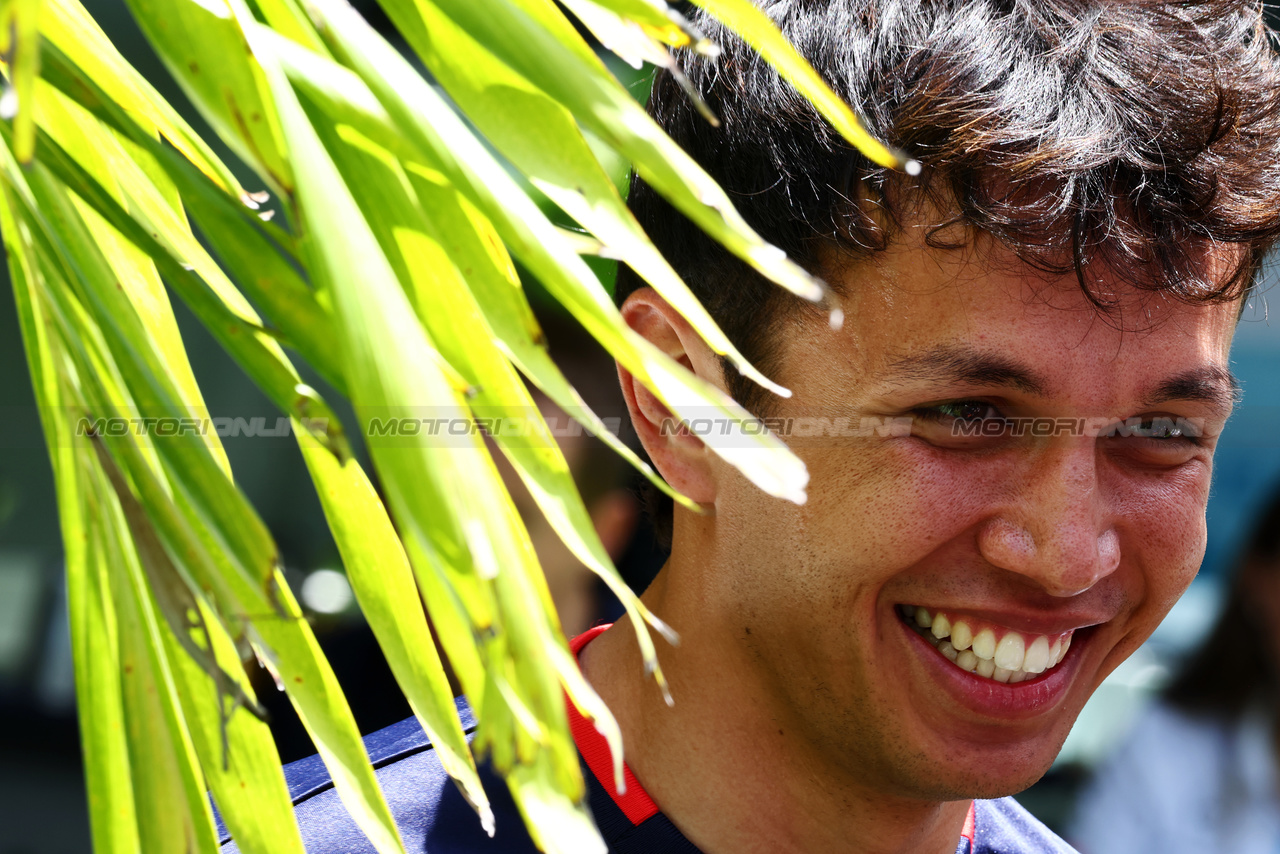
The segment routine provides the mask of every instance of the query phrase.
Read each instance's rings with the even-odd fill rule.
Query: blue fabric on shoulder
[[[1075,850],[1010,797],[994,800],[975,800],[975,844],[972,854],[1078,854]]]
[[[497,832],[491,839],[482,830],[478,817],[443,770],[428,739],[414,717],[365,737],[365,744],[381,786],[408,852],[417,854],[535,854],[536,850],[504,782],[482,765],[480,771],[482,782],[491,799]],[[317,755],[284,766],[285,776],[308,854],[377,854],[339,800],[328,771]],[[476,718],[463,698],[456,699],[457,709],[468,738],[474,737]],[[238,848],[215,811],[222,854],[239,854]]]

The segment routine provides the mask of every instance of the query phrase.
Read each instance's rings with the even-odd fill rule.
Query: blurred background
[[[90,845],[79,747],[57,514],[51,473],[30,384],[7,277],[0,271],[0,478],[0,854],[88,854]],[[1280,485],[1280,321],[1268,321],[1267,302],[1277,277],[1273,269],[1241,320],[1232,365],[1246,392],[1218,450],[1209,513],[1209,550],[1199,578],[1151,640],[1109,678],[1085,710],[1052,771],[1019,799],[1052,827],[1065,832],[1082,789],[1211,629],[1224,599],[1227,581],[1261,512]],[[355,605],[301,456],[290,437],[242,436],[223,439],[237,479],[277,539],[287,574],[346,690],[362,732],[372,732],[411,715]],[[567,435],[562,442],[599,532],[629,583],[641,590],[662,562],[633,491],[632,472],[594,438]],[[211,414],[274,424],[275,411],[179,303],[174,307]],[[617,605],[599,583],[570,557],[534,510],[526,516],[569,635],[617,614]],[[601,416],[619,415],[625,431],[629,426],[611,361],[579,329],[548,305],[542,315],[554,358]],[[91,0],[86,4],[114,42],[207,139],[211,138],[140,36],[121,0]],[[315,752],[286,702],[264,681],[258,690],[269,706],[281,756],[286,762]],[[630,75],[638,98],[644,99],[648,84],[623,65],[618,76]],[[369,19],[386,27],[372,0],[355,3]],[[542,401],[544,414],[564,425],[567,419]],[[529,502],[515,490],[523,513]],[[346,424],[354,417],[337,407]],[[323,382],[303,376],[324,392]]]

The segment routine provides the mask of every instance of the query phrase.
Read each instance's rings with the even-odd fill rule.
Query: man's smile
[[[1035,678],[1057,666],[1066,657],[1075,630],[1052,634],[1031,634],[992,624],[983,624],[974,619],[957,617],[941,611],[933,613],[921,606],[900,605],[898,611],[904,622],[933,645],[946,659],[960,669],[997,682],[1015,684]]]
[[[1059,612],[971,608],[932,603],[925,606],[898,603],[891,609],[907,651],[928,676],[927,683],[951,699],[934,711],[946,709],[988,736],[988,727],[1007,728],[1019,720],[1038,729],[1048,724],[1055,728],[1059,711],[1073,718],[1083,700],[1079,693],[1091,689],[1099,659],[1108,657],[1099,644],[1107,645],[1107,625],[1119,618],[1111,606],[1096,602],[1084,607],[1081,603]]]

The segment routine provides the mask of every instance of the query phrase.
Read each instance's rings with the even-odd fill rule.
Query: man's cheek
[[[1160,603],[1171,606],[1193,580],[1203,558],[1207,544],[1206,507],[1208,496],[1208,475],[1174,484],[1158,483],[1131,490],[1116,506],[1116,525],[1122,533],[1122,557],[1139,566]]]
[[[1196,577],[1205,551],[1205,527],[1203,513],[1189,515],[1165,513],[1157,517],[1148,519],[1127,542],[1122,538],[1121,572],[1125,574],[1124,585],[1134,607],[1127,622],[1126,638],[1119,651],[1127,657],[1148,638],[1165,618]]]
[[[1011,460],[997,456],[984,458],[917,447],[888,460],[874,468],[879,482],[872,494],[886,497],[889,511],[897,510],[916,527],[913,533],[923,547],[936,546],[952,532],[966,529],[979,523],[1005,503],[1017,488],[1015,468]]]

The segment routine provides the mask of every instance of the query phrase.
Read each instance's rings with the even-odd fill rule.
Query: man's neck
[[[687,838],[708,854],[850,850],[855,841],[859,854],[954,854],[970,804],[966,801],[932,803],[875,792],[860,784],[858,773],[831,773],[824,757],[779,726],[765,689],[741,682],[732,660],[734,653],[694,620],[678,618],[667,605],[690,598],[665,596],[668,577],[666,568],[644,597],[648,606],[682,632],[681,646],[660,648],[661,661],[676,704],[668,709],[653,680],[646,680],[632,625],[625,619],[591,642],[579,657],[585,675],[615,713],[623,734],[626,760],[650,796]]]

